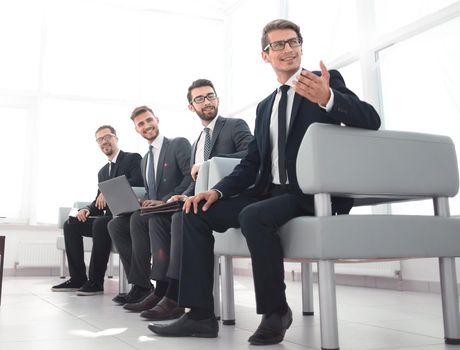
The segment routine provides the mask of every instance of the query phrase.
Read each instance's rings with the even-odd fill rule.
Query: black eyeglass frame
[[[218,97],[215,92],[211,92],[204,96],[202,95],[197,96],[192,99],[192,103],[193,102],[197,104],[200,104],[204,102],[206,98],[209,101],[213,101],[217,99]]]
[[[303,42],[301,41],[303,40],[298,37],[297,37],[286,40],[275,41],[270,43],[265,47],[263,51],[267,51],[270,47],[273,51],[280,51],[284,49],[287,42],[291,48],[299,47],[301,46]],[[281,45],[278,47],[275,45]],[[276,48],[272,47],[274,46],[274,44]]]
[[[107,141],[107,142],[111,140],[113,140],[111,139],[117,136],[115,135],[110,133],[110,134],[105,135],[96,139],[96,143],[101,144],[105,141]]]

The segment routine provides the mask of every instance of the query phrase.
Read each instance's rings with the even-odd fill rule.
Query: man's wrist
[[[217,192],[219,197],[217,198],[220,199],[223,197],[223,194],[220,190],[213,188],[210,190]]]

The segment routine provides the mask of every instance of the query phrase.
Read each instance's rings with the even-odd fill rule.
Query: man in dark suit
[[[103,194],[98,190],[96,198],[91,204],[79,210],[75,218],[71,217],[64,224],[64,236],[70,276],[69,280],[61,284],[52,287],[52,291],[77,291],[77,295],[93,295],[103,293],[103,282],[112,243],[107,228],[108,222],[112,219],[112,215],[105,201]],[[142,186],[142,178],[140,166],[141,158],[140,154],[123,152],[118,147],[118,139],[115,129],[108,125],[103,125],[96,130],[96,141],[102,151],[108,158],[109,162],[101,168],[98,174],[98,181],[101,182],[117,176],[126,175],[131,186]],[[93,243],[89,271],[89,279],[87,278],[84,260],[83,236],[93,237]]]
[[[191,181],[190,170],[190,158],[191,146],[188,140],[184,138],[167,139],[159,131],[159,120],[147,105],[135,108],[131,116],[137,132],[149,142],[149,150],[143,159],[141,165],[146,192],[146,196],[142,203],[142,207],[154,206],[164,203],[176,193],[182,193],[189,185]],[[149,232],[151,228],[149,221],[152,216],[141,216],[138,211],[129,216],[115,217],[108,225],[109,232],[119,253],[129,281],[133,285],[128,294],[119,294],[112,300],[120,305],[139,302],[149,295],[153,288],[150,281],[151,265],[151,255]]]
[[[160,335],[181,336],[216,337],[218,332],[218,324],[213,311],[213,230],[222,232],[231,227],[240,227],[246,239],[251,255],[256,296],[257,312],[263,315],[259,327],[249,339],[250,344],[262,345],[280,343],[292,321],[292,313],[286,301],[282,249],[277,229],[292,218],[305,215],[314,215],[313,196],[303,194],[298,186],[295,166],[299,147],[307,128],[314,122],[340,124],[371,129],[379,129],[380,119],[373,107],[362,101],[346,87],[342,77],[337,71],[328,71],[321,61],[321,72],[310,72],[301,68],[302,40],[299,27],[288,20],[274,20],[264,27],[262,39],[262,59],[271,65],[281,86],[259,104],[257,110],[254,141],[249,145],[248,154],[229,176],[224,178],[209,191],[200,193],[188,199],[184,204],[183,225],[183,250],[180,280],[179,305],[191,308],[191,311],[169,325],[149,325],[150,330]],[[344,214],[349,212],[352,202],[342,198],[332,198],[332,209],[335,213]]]
[[[177,318],[183,314],[183,308],[177,308],[179,271],[182,242],[180,231],[181,217],[177,214],[166,213],[153,215],[150,220],[151,229],[150,238],[154,260],[151,278],[157,281],[155,290],[140,303],[125,304],[124,308],[128,310],[138,312],[142,311],[141,316],[150,320],[163,320]],[[192,83],[188,90],[187,97],[189,110],[197,114],[204,128],[199,137],[193,144],[191,156],[192,162],[191,176],[195,180],[200,167],[203,162],[215,156],[241,158],[247,153],[248,144],[252,141],[253,137],[246,122],[237,118],[225,118],[218,115],[219,100],[212,82],[205,79],[198,79]],[[181,195],[175,195],[170,200],[184,200],[189,196],[194,194],[195,181],[192,181],[188,189]]]

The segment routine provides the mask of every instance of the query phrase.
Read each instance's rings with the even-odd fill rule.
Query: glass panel
[[[0,199],[0,216],[6,216],[8,221],[14,222],[19,219],[25,219],[22,209],[22,203],[25,187],[25,159],[27,138],[28,120],[28,110],[19,108],[4,107],[0,106],[0,149],[3,150],[2,155],[2,162],[3,164],[0,185],[1,201]]]
[[[242,1],[231,15],[230,19],[231,25],[229,29],[230,42],[227,42],[227,51],[230,55],[231,65],[226,73],[226,77],[230,84],[230,94],[227,98],[232,111],[247,107],[252,104],[255,105],[273,91],[278,85],[276,78],[270,65],[264,62],[261,57],[261,35],[263,27],[270,21],[279,17],[279,6],[278,1],[270,0],[262,2],[252,1]],[[259,10],[263,5],[263,11]]]
[[[374,0],[375,4],[376,28],[378,35],[382,35],[393,30],[406,25],[421,18],[445,7],[455,2],[455,0],[439,0],[435,1],[431,0]]]
[[[395,129],[449,135],[458,146],[460,142],[460,69],[458,63],[460,59],[460,46],[453,44],[458,41],[458,34],[460,30],[460,18],[456,18],[438,27],[404,42],[393,46],[380,53],[381,74],[383,87],[382,91],[386,124],[387,129]],[[457,196],[452,202],[451,212],[459,214],[460,208],[460,200]],[[407,204],[414,209],[414,203]]]
[[[289,0],[289,19],[293,21],[300,26],[302,34],[304,38],[303,53],[303,66],[308,69],[315,70],[319,70],[319,60],[327,62],[339,56],[356,49],[358,45],[357,36],[356,0],[335,0],[317,1]]]
[[[10,0],[8,1],[0,1],[0,45],[1,49],[0,60],[0,88],[10,89],[33,90],[38,88],[40,52],[41,15],[40,2],[32,0],[20,0],[16,1]]]
[[[71,2],[51,1],[47,10],[47,41],[44,77],[45,75],[44,87],[46,92],[115,99],[133,99],[137,97],[138,89],[137,71],[139,57],[138,50],[138,28],[133,11],[102,6],[96,3],[86,4]]]
[[[222,21],[158,13],[148,13],[139,17],[140,32],[140,45],[137,65],[139,63],[141,100],[154,101],[155,104],[165,104],[186,111],[188,103],[186,97],[188,86],[195,80],[201,78],[209,79],[214,83],[219,94],[223,94],[225,85],[224,76],[224,58],[223,25]]]

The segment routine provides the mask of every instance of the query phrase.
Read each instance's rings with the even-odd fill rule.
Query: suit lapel
[[[301,102],[301,96],[296,93],[294,95],[293,107],[292,108],[290,121],[288,130],[287,135],[287,137],[289,137],[294,121],[297,116]]]
[[[197,143],[198,143],[200,136],[201,138],[201,132],[200,134],[196,141],[193,143],[192,148],[191,161],[191,165],[195,164],[196,154]]]
[[[117,158],[117,162],[112,164],[112,168],[111,172],[112,174],[111,178],[117,177],[118,175],[118,173],[119,165],[124,157],[124,152],[120,150],[120,152]]]
[[[159,195],[159,188],[161,184],[161,180],[163,176],[163,172],[165,160],[165,158],[169,144],[169,142],[170,142],[168,138],[164,137],[162,146],[161,147],[160,155],[159,156],[157,168],[155,180],[157,195],[158,197]]]
[[[214,128],[211,143],[211,155],[213,150],[216,141],[225,123],[225,120],[221,117],[218,116]]]
[[[277,91],[275,90],[270,98],[267,103],[266,109],[263,115],[263,121],[261,125],[262,127],[262,139],[263,141],[261,150],[262,154],[266,155],[267,153],[270,154],[270,128],[271,116],[274,102]]]

